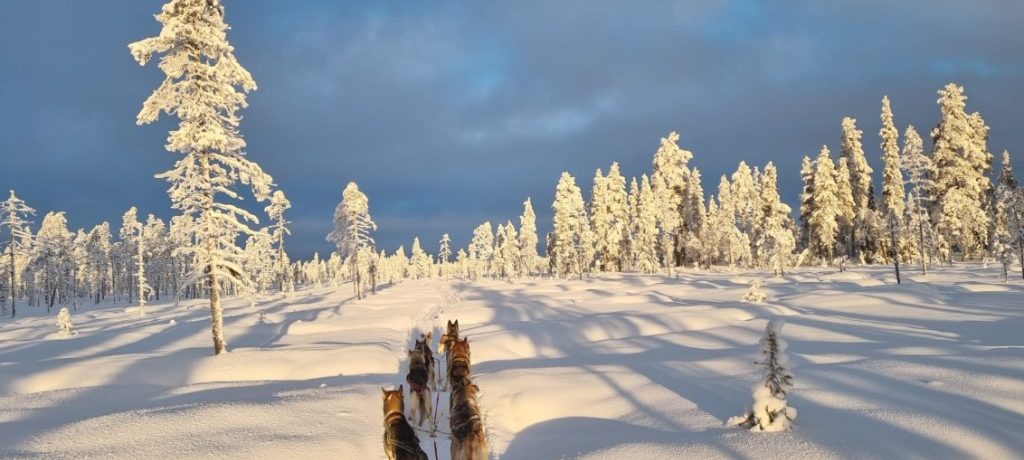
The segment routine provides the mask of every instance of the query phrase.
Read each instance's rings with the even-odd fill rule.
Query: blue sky
[[[543,232],[549,224],[551,202],[559,173],[568,169],[588,191],[595,170],[618,160],[626,176],[646,173],[660,138],[675,129],[703,174],[705,191],[713,193],[721,174],[730,173],[741,159],[753,164],[777,163],[784,199],[796,204],[801,156],[816,154],[823,143],[837,151],[842,116],[857,117],[871,165],[880,170],[878,139],[880,99],[889,94],[900,132],[910,123],[926,134],[937,121],[936,90],[951,80],[966,85],[969,111],[980,111],[992,128],[990,150],[1017,154],[1024,146],[1024,33],[1024,3],[1012,0],[810,1],[442,1],[224,0],[236,54],[259,83],[241,123],[251,157],[266,169],[293,201],[294,236],[289,243],[293,258],[331,249],[324,239],[343,186],[354,179],[367,194],[380,229],[377,242],[389,251],[419,235],[431,252],[442,233],[449,232],[460,246],[479,222],[516,220],[525,197],[533,197]],[[73,227],[90,227],[106,219],[115,224],[130,205],[166,218],[171,215],[165,184],[153,178],[177,159],[162,149],[169,122],[137,128],[134,115],[162,77],[154,67],[140,68],[128,54],[127,43],[158,33],[159,0],[0,0],[0,189],[14,189],[39,211],[66,210]]]

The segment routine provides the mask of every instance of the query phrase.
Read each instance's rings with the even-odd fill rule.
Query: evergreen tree
[[[523,213],[520,218],[520,229],[519,236],[520,256],[523,260],[520,264],[523,269],[524,274],[528,276],[533,276],[538,269],[538,236],[536,222],[536,216],[532,206],[532,200],[528,197],[523,204],[524,208]]]
[[[1002,157],[1001,169],[997,184],[995,195],[995,225],[994,251],[1003,268],[1004,282],[1009,280],[1009,268],[1016,256],[1022,265],[1022,276],[1024,276],[1024,188],[1020,187],[1014,175],[1010,161],[1010,155],[1005,150]]]
[[[808,156],[804,156],[802,160],[801,170],[800,172],[803,185],[801,195],[800,215],[801,227],[801,246],[805,248],[810,246],[812,239],[810,218],[814,208],[813,195],[814,197],[814,179],[815,173],[814,164]]]
[[[811,238],[810,244],[816,255],[829,261],[833,259],[839,228],[838,218],[840,214],[836,171],[827,146],[823,146],[817,159],[814,179],[813,208],[809,219]]]
[[[797,411],[787,405],[785,398],[793,384],[793,377],[788,368],[789,364],[786,355],[787,342],[781,337],[781,330],[786,323],[781,319],[772,319],[766,327],[764,336],[760,342],[762,347],[761,359],[756,362],[765,372],[765,377],[754,385],[753,392],[754,401],[752,410],[743,416],[731,418],[726,425],[746,427],[753,431],[768,432],[788,431],[797,415]]]
[[[628,199],[625,186],[625,180],[621,175],[618,163],[612,163],[607,176],[601,176],[601,169],[597,170],[595,177],[591,203],[591,220],[595,238],[597,255],[599,268],[604,271],[618,271],[622,269],[621,262],[621,253],[623,233],[628,224]]]
[[[450,237],[448,233],[444,233],[439,242],[439,246],[438,255],[439,263],[444,264],[449,264],[452,254]]]
[[[184,214],[196,216],[194,256],[196,263],[186,282],[204,278],[209,291],[214,352],[219,355],[225,351],[221,299],[222,283],[227,282],[244,289],[250,282],[238,263],[242,252],[235,242],[239,233],[250,234],[254,232],[246,223],[259,223],[256,216],[237,206],[217,200],[218,196],[239,197],[233,187],[239,182],[249,186],[259,202],[269,196],[272,179],[244,154],[246,144],[238,130],[240,119],[239,110],[247,106],[245,94],[257,88],[250,74],[238,63],[226,38],[227,25],[224,21],[224,9],[219,0],[170,0],[156,17],[164,28],[159,35],[133,43],[129,47],[136,60],[143,66],[156,54],[162,54],[159,66],[166,76],[162,84],[146,101],[137,118],[139,125],[155,122],[161,112],[178,117],[180,125],[168,137],[166,150],[184,155],[171,170],[158,176],[169,181],[172,206]]]
[[[648,177],[645,173],[641,179],[641,184],[638,192],[636,217],[633,222],[633,251],[635,255],[635,268],[642,273],[649,274],[657,272],[659,267],[658,256],[658,217],[660,208]]]
[[[679,135],[672,131],[667,138],[662,138],[659,148],[653,158],[653,173],[650,179],[656,202],[659,208],[658,217],[658,225],[660,233],[661,256],[663,264],[669,274],[677,262],[678,253],[681,249],[680,237],[682,222],[681,210],[685,199],[689,176],[688,163],[692,158],[692,153],[682,149],[677,145]]]
[[[269,205],[264,209],[270,220],[270,235],[272,243],[276,250],[273,261],[273,269],[278,288],[282,292],[294,290],[294,284],[289,271],[290,262],[285,249],[285,237],[292,234],[287,226],[292,222],[286,220],[284,214],[292,206],[282,190],[275,190],[271,196]]]
[[[474,280],[481,276],[490,275],[494,256],[494,237],[491,223],[488,221],[481,224],[474,230],[472,239],[469,246],[470,277]]]
[[[776,276],[782,275],[795,248],[795,239],[788,225],[791,208],[782,202],[777,187],[777,173],[773,163],[769,162],[766,166],[761,181],[761,212],[762,230],[757,243],[761,264],[773,270]]]
[[[939,91],[940,121],[932,132],[933,148],[931,158],[933,163],[931,196],[933,200],[931,213],[945,242],[950,245],[946,252],[957,249],[967,258],[977,252],[985,242],[989,225],[988,217],[983,210],[986,206],[986,197],[992,187],[988,178],[992,155],[987,150],[987,126],[978,114],[968,115],[965,110],[967,99],[961,86],[950,83]]]
[[[932,248],[934,239],[932,235],[933,229],[928,212],[929,204],[932,200],[930,194],[934,188],[930,177],[933,169],[931,159],[924,152],[923,141],[913,126],[908,126],[904,135],[904,144],[901,157],[901,165],[906,174],[908,185],[910,189],[907,200],[906,219],[908,228],[912,228],[916,235],[916,251],[919,258],[923,274],[927,274],[927,265],[932,253]]]
[[[365,270],[369,266],[359,259],[365,254],[364,249],[374,249],[375,243],[372,234],[377,228],[370,214],[368,199],[359,189],[355,182],[349,182],[342,193],[342,199],[334,212],[334,227],[332,231],[327,237],[327,241],[335,243],[339,256],[343,258],[350,267],[354,293],[358,299],[362,299],[365,295],[364,285],[367,281],[368,274]]]
[[[904,205],[905,189],[898,143],[898,132],[895,127],[888,97],[884,97],[882,101],[882,127],[880,131],[881,147],[883,154],[882,158],[884,166],[883,170],[882,211],[884,215],[892,215],[901,220],[904,213]]]
[[[554,213],[553,247],[555,275],[564,277],[570,274],[577,274],[581,280],[584,274],[589,272],[594,254],[594,239],[580,189],[576,186],[574,178],[567,172],[563,172],[557,186],[555,199],[552,206]]]
[[[48,314],[54,304],[60,299],[66,299],[69,294],[67,290],[70,271],[73,236],[67,226],[67,220],[64,212],[50,212],[45,215],[34,239],[28,266],[41,284],[43,298],[46,303]]]
[[[10,298],[11,312],[11,317],[16,317],[16,303],[18,283],[18,279],[20,272],[17,262],[20,253],[23,257],[30,248],[32,235],[28,228],[30,222],[25,219],[35,214],[35,210],[27,205],[11,190],[8,199],[0,203],[0,229],[6,228],[8,234],[6,249],[8,261],[8,272],[10,284],[8,288],[8,294]]]
[[[836,168],[835,178],[837,203],[837,220],[839,228],[838,237],[838,244],[841,249],[841,256],[846,257],[854,256],[856,252],[854,246],[856,238],[855,228],[857,213],[857,209],[850,178],[850,172],[846,158],[839,158]]]

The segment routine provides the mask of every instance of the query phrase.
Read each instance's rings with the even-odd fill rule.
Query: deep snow
[[[1024,283],[1001,284],[997,268],[961,266],[938,268],[926,277],[909,275],[900,287],[884,267],[835,270],[799,270],[781,279],[756,272],[682,272],[678,276],[600,275],[584,280],[459,281],[425,280],[404,282],[359,302],[351,298],[349,286],[302,290],[292,300],[277,297],[250,308],[247,301],[228,302],[225,322],[230,354],[211,357],[208,313],[199,302],[149,304],[145,317],[125,305],[81,306],[71,316],[77,335],[59,338],[54,314],[19,305],[20,319],[0,319],[0,458],[383,458],[380,386],[393,387],[405,380],[404,358],[411,331],[458,318],[470,344],[493,456],[504,459],[747,458],[762,456],[806,458],[1016,458],[1024,446]],[[750,409],[752,383],[762,375],[753,363],[767,319],[786,318],[784,333],[795,384],[787,400],[799,413],[793,432],[764,434],[723,427],[724,421]],[[764,278],[765,303],[741,302],[754,278]],[[433,458],[433,441],[423,434],[424,447]],[[439,437],[442,453],[449,440]]]

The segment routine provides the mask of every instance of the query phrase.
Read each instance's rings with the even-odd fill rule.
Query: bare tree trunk
[[[220,289],[216,275],[212,269],[208,278],[210,298],[211,324],[211,329],[214,346],[214,352],[216,356],[226,351],[226,345],[223,330],[223,313],[220,296]]]
[[[894,215],[890,211],[889,218],[890,235],[891,243],[892,257],[893,257],[895,273],[897,284],[901,284],[899,257],[896,234],[896,223]]]
[[[16,310],[15,306],[16,298],[16,273],[15,264],[14,241],[14,233],[12,229],[9,241],[10,257],[10,275],[11,285],[10,289],[11,309],[11,318],[15,317]]]

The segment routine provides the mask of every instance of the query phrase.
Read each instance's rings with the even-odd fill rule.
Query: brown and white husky
[[[428,332],[425,334],[421,334],[419,339],[416,342],[414,348],[422,352],[426,364],[428,381],[433,392],[437,390],[436,373],[436,363],[434,355],[430,347],[430,344],[432,340],[432,332]]]
[[[414,419],[417,426],[423,426],[424,422],[428,419],[432,411],[431,396],[431,392],[429,384],[429,375],[423,350],[415,348],[408,351],[409,367],[409,371],[406,377],[406,382],[410,385],[411,409],[410,416]]]
[[[467,379],[453,389],[451,396],[450,428],[451,432],[451,455],[453,460],[486,460],[488,456],[483,422],[477,400],[478,387]]]
[[[419,439],[405,417],[403,387],[399,386],[398,390],[386,390],[382,388],[383,398],[384,427],[383,444],[388,460],[429,460],[427,454],[420,448]]]
[[[446,358],[450,351],[450,347],[459,337],[459,324],[458,320],[452,321],[448,319],[446,333],[441,336],[438,351],[446,354]]]
[[[471,376],[470,351],[468,338],[453,341],[449,350],[447,375],[448,381],[453,390],[462,385],[466,384]]]

